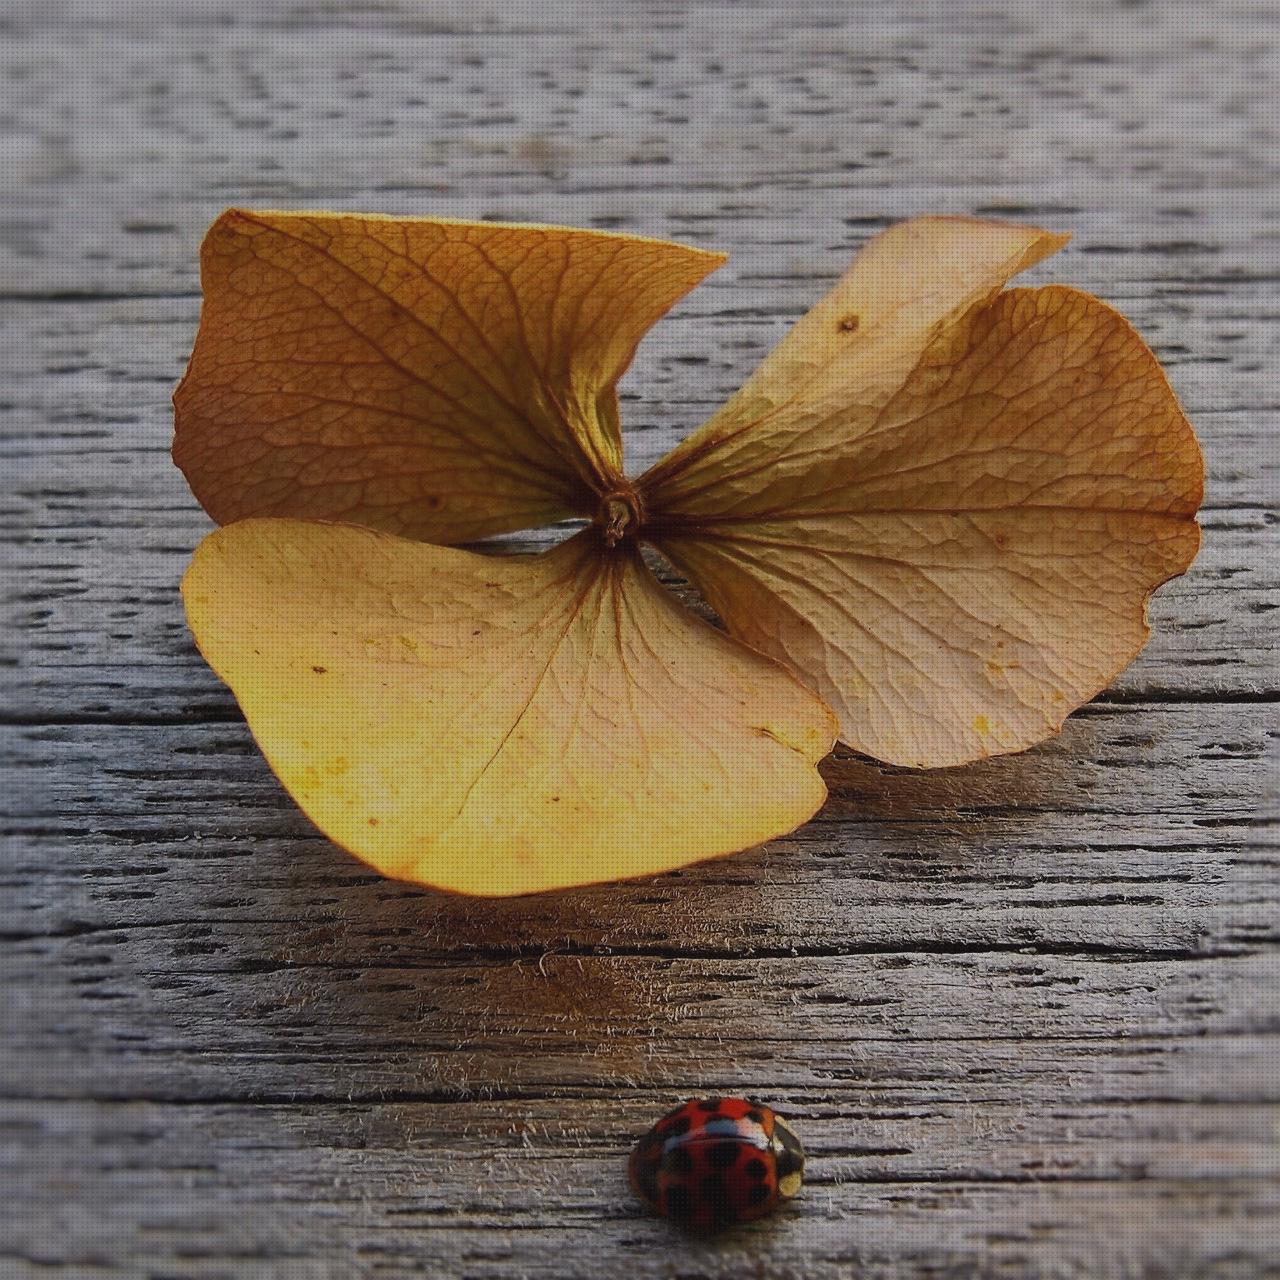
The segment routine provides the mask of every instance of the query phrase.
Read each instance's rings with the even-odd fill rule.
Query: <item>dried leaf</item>
[[[177,392],[174,456],[206,510],[221,523],[256,515],[340,519],[435,542],[458,542],[593,512],[622,470],[615,385],[650,325],[724,257],[662,241],[557,228],[350,215],[229,212],[209,231],[201,254],[205,304],[190,367]]]
[[[836,724],[827,707],[786,672],[696,618],[653,578],[633,544],[609,550],[591,529],[539,557],[492,557],[426,545],[351,526],[255,518],[220,529],[201,544],[183,585],[189,620],[203,654],[233,690],[270,764],[308,815],[332,838],[387,875],[472,894],[512,894],[653,873],[740,849],[793,829],[813,814],[826,794],[815,765],[833,745]]]
[[[1193,435],[1151,353],[1123,318],[1096,299],[1069,289],[1010,290],[939,326],[894,393],[815,413],[806,391],[728,437],[705,435],[703,445],[661,465],[642,487],[651,518],[648,536],[698,583],[735,636],[792,666],[838,712],[843,742],[898,765],[948,765],[1024,748],[1054,733],[1068,713],[1105,686],[1146,641],[1145,603],[1154,587],[1186,569],[1198,549],[1202,464]],[[897,363],[893,351],[862,357],[880,369]],[[770,399],[757,374],[752,403]]]

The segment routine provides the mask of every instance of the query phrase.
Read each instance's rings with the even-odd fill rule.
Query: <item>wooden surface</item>
[[[7,0],[0,13],[0,301],[5,849],[0,872],[0,1273],[6,1277],[779,1277],[1249,1277],[1280,1274],[1280,790],[1276,781],[1280,208],[1276,9],[1268,3],[653,3],[152,0]],[[1073,247],[1033,275],[1088,288],[1121,306],[1158,350],[1203,440],[1210,465],[1201,560],[1153,602],[1156,636],[1144,656],[1054,741],[1022,756],[918,776],[847,757],[828,762],[831,802],[810,826],[762,851],[647,882],[498,903],[445,898],[378,879],[315,834],[269,775],[230,697],[192,651],[177,598],[178,576],[207,523],[169,461],[170,397],[198,320],[197,244],[207,223],[229,203],[528,219],[625,229],[730,249],[734,259],[657,329],[625,383],[632,463],[649,462],[728,393],[877,226],[930,209],[1008,215],[1075,232]],[[792,1116],[810,1148],[810,1183],[791,1212],[717,1243],[686,1243],[637,1211],[622,1172],[629,1143],[665,1107],[693,1093],[753,1094]]]

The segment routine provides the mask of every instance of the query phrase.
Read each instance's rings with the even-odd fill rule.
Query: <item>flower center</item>
[[[635,533],[643,522],[643,511],[639,495],[629,486],[607,492],[601,498],[594,521],[602,530],[605,543],[611,547]]]

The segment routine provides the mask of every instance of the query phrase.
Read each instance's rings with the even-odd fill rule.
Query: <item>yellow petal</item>
[[[183,584],[189,621],[203,654],[234,692],[271,766],[311,819],[331,838],[388,875],[469,894],[514,894],[654,873],[741,849],[791,830],[812,815],[826,794],[815,764],[832,746],[836,726],[829,710],[783,669],[690,615],[652,576],[631,545],[610,552],[591,529],[539,557],[500,558],[435,547],[349,526],[257,518],[217,530],[200,546]]]
[[[1200,543],[1194,515],[1202,496],[1203,464],[1193,434],[1152,354],[1122,317],[1098,300],[1068,288],[1008,291],[941,327],[897,390],[867,410],[858,402],[819,424],[805,418],[803,446],[785,437],[786,404],[759,430],[774,433],[785,463],[772,472],[722,465],[713,448],[702,454],[696,484],[676,469],[646,498],[655,521],[646,533],[697,582],[734,634],[792,666],[839,714],[843,741],[870,755],[907,766],[946,765],[1025,748],[1057,730],[1068,713],[1107,685],[1147,640],[1145,603],[1154,587],[1187,569]]]
[[[202,504],[220,523],[260,514],[346,520],[426,540],[457,542],[593,511],[622,469],[615,385],[650,325],[724,257],[651,239],[559,228],[354,215],[267,213],[230,210],[210,230],[202,250],[203,313],[189,369],[175,396],[175,458]]]

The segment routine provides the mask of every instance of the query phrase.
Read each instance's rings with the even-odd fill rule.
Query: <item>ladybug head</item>
[[[805,1157],[803,1147],[797,1135],[785,1121],[775,1115],[772,1143],[776,1163],[778,1194],[781,1199],[789,1199],[795,1196],[799,1190],[802,1182]]]

